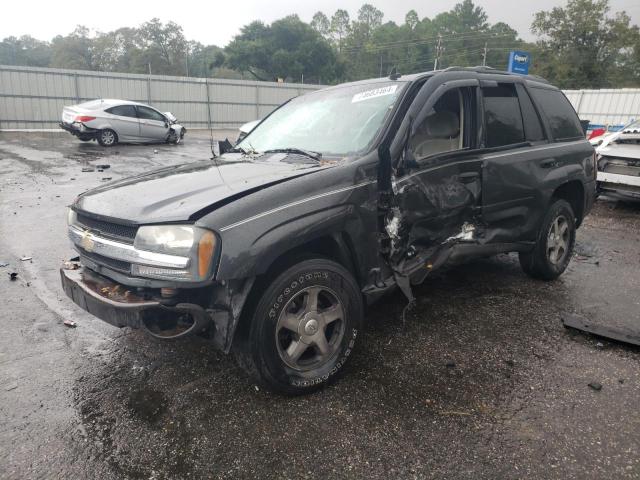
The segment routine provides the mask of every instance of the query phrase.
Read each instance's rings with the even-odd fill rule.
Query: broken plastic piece
[[[16,272],[10,272],[9,275],[11,281],[15,281],[17,279],[18,273]]]
[[[32,260],[32,257],[30,257],[24,256],[26,257],[21,257],[21,259],[20,260],[24,262],[24,261],[28,261]]]
[[[70,328],[76,328],[77,326],[76,322],[75,322],[71,320],[65,319],[63,322],[64,325]]]

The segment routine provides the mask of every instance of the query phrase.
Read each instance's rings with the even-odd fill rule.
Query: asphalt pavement
[[[213,350],[200,338],[159,344],[136,331],[111,327],[74,306],[60,289],[59,265],[74,254],[66,237],[65,208],[78,193],[105,182],[158,167],[200,160],[209,156],[209,132],[188,132],[183,145],[128,145],[107,149],[58,133],[0,133],[0,329],[0,478],[114,478],[309,478],[640,479],[640,348],[563,328],[561,317],[572,312],[600,324],[640,331],[640,205],[601,198],[578,232],[576,252],[566,273],[554,283],[531,280],[520,271],[516,255],[500,255],[437,272],[416,289],[417,305],[402,321],[405,299],[399,292],[384,298],[366,313],[368,325],[338,383],[307,397],[287,398],[259,390],[230,357]],[[235,132],[215,132],[216,138],[233,137]],[[76,329],[63,325],[65,319],[77,323]],[[110,165],[100,173],[95,165]]]

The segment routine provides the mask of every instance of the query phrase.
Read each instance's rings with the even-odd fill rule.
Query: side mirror
[[[228,141],[230,140],[226,139],[222,141],[212,141],[211,147],[213,158],[218,157],[229,151],[233,149],[233,145]]]

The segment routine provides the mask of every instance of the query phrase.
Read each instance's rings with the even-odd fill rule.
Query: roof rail
[[[479,73],[489,73],[499,75],[513,75],[513,73],[508,71],[500,70],[487,66],[475,66],[467,67],[455,66],[451,66],[437,72],[464,71],[471,71]],[[522,75],[533,80],[538,81],[545,83],[550,83],[546,79],[540,76],[533,74]]]

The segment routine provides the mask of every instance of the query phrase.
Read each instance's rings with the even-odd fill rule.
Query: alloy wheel
[[[569,249],[570,235],[569,223],[565,216],[559,215],[552,223],[550,227],[547,239],[547,255],[550,263],[557,265],[563,261]]]
[[[344,335],[344,309],[342,303],[336,293],[324,286],[311,286],[297,292],[287,303],[281,312],[276,327],[276,340],[278,352],[282,361],[295,370],[302,371],[316,369],[329,362],[339,349],[340,343]]]

